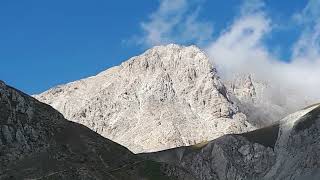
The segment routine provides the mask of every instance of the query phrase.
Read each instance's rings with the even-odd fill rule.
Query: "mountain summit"
[[[59,113],[51,107],[38,101],[19,91],[6,85],[0,81],[0,179],[120,179],[132,180],[141,179],[175,179],[192,180],[199,179],[204,180],[219,179],[223,180],[232,179],[263,179],[267,180],[274,179],[319,179],[319,148],[320,108],[319,104],[312,105],[289,115],[274,125],[244,133],[224,135],[214,140],[191,146],[174,148],[158,152],[135,155],[123,147],[103,137],[84,126],[67,120]]]
[[[57,179],[68,180],[99,179],[132,180],[143,179],[147,180],[160,179],[176,179],[166,174],[166,169],[171,168],[167,164],[150,161],[146,161],[138,157],[124,147],[109,140],[104,138],[83,125],[66,120],[61,114],[51,107],[7,85],[0,80],[0,180],[30,179]],[[174,168],[176,172],[182,172],[178,168]],[[183,176],[189,176],[186,172]]]
[[[185,47],[176,45],[154,47],[141,55],[132,58],[120,65],[88,78],[54,88],[35,97],[58,109],[62,114],[52,108],[7,85],[0,81],[0,179],[156,179],[181,179],[190,180],[199,179],[203,180],[216,179],[319,179],[319,154],[320,104],[315,104],[293,113],[276,122],[272,120],[288,112],[288,99],[273,99],[270,93],[270,85],[256,81],[252,75],[240,75],[233,81],[225,81],[225,86],[207,57],[201,50],[194,46]],[[289,99],[295,97],[294,93],[285,97]],[[63,115],[75,122],[66,121]],[[115,141],[129,148],[133,153]]]
[[[205,141],[214,139],[226,133],[238,133],[245,132],[254,128],[247,122],[246,117],[230,99],[229,93],[221,81],[215,69],[204,52],[194,46],[187,47],[171,44],[164,46],[157,46],[138,56],[132,58],[118,66],[109,69],[95,76],[56,87],[36,96],[37,99],[50,105],[57,109],[68,119],[85,125],[103,136],[127,147],[135,153],[155,151],[176,147],[195,144]]]

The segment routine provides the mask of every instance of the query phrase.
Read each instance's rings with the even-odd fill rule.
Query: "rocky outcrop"
[[[231,99],[247,117],[247,121],[248,121],[252,124],[258,128],[264,127],[276,122],[280,119],[284,118],[285,116],[298,110],[314,102],[309,96],[303,95],[295,89],[290,89],[286,87],[280,85],[275,82],[265,81],[258,77],[253,74],[239,74],[236,76],[223,81],[224,82],[230,95]]]
[[[259,128],[267,126],[275,122],[298,109],[297,107],[292,107],[286,102],[284,102],[286,97],[280,96],[281,92],[276,92],[275,88],[270,85],[270,83],[259,80],[252,74],[240,74],[235,77],[225,81],[225,83],[232,100],[247,117],[247,121],[248,121],[253,125]],[[294,96],[291,98],[295,98]]]
[[[145,154],[141,154],[142,157],[172,164],[182,168],[191,173],[197,179],[205,180],[214,179],[224,180],[231,179],[264,179],[268,180],[305,179],[320,179],[320,158],[319,154],[320,146],[319,140],[320,126],[320,105],[314,105],[300,111],[293,113],[274,125],[246,133],[235,135],[226,135],[207,143],[187,147],[183,147],[154,153]]]
[[[274,121],[268,113],[281,112],[284,106],[269,99],[265,95],[269,88],[267,84],[255,82],[251,76],[241,77],[236,81],[224,86],[206,57],[198,48],[169,45],[156,47],[120,65],[92,77],[54,88],[36,97],[58,109],[75,122],[68,121],[57,111],[50,106],[0,82],[0,179],[150,179],[181,179],[188,180],[198,179],[203,180],[216,179],[220,180],[261,179],[270,180],[297,179],[320,179],[320,104],[315,104],[291,114],[279,121]],[[136,155],[124,147],[99,135],[99,133],[123,144],[137,152],[160,150],[172,147],[177,148]],[[262,122],[272,119],[273,124],[262,128],[255,129],[250,125],[265,126]],[[253,112],[265,119],[255,119]]]
[[[180,170],[179,167],[172,167],[163,163],[158,163],[154,161],[146,161],[138,157],[125,148],[103,137],[84,126],[64,119],[62,115],[51,107],[38,101],[27,95],[6,85],[0,81],[0,179],[135,179],[176,179],[176,176],[172,176],[166,175],[167,169],[175,169],[176,174],[185,179],[191,179],[187,172]]]
[[[225,135],[209,143],[203,147],[197,145],[188,147],[181,147],[176,149],[163,151],[150,154],[141,154],[143,157],[161,162],[169,163],[182,168],[191,173],[196,179],[207,180],[215,179],[219,180],[238,179],[260,179],[270,170],[275,161],[276,157],[272,149],[257,143],[252,143],[242,136],[230,135]]]
[[[280,121],[279,136],[277,140],[275,151],[277,155],[276,162],[266,176],[265,175],[266,179],[319,179],[320,177],[320,116],[320,105],[316,104],[294,113],[288,116]]]
[[[229,93],[217,74],[216,70],[210,63],[208,58],[201,50],[194,46],[185,47],[171,44],[166,46],[157,46],[138,56],[132,58],[120,65],[107,70],[95,76],[77,81],[51,89],[35,97],[39,100],[50,105],[58,110],[68,119],[83,124],[101,135],[125,146],[136,153],[162,150],[170,148],[195,144],[214,139],[228,133],[242,133],[254,128],[247,122],[246,117],[230,99]]]

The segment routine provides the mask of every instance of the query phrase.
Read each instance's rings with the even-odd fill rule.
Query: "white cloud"
[[[215,64],[224,78],[233,78],[236,74],[249,73],[254,73],[263,76],[270,73],[270,67],[274,65],[276,61],[272,54],[265,48],[263,41],[264,37],[272,30],[271,21],[261,9],[265,5],[260,1],[246,1],[240,10],[240,16],[234,20],[234,22],[214,41],[206,47],[206,51],[213,60]]]
[[[320,55],[320,1],[316,0],[310,0],[306,7],[305,7],[301,13],[295,15],[294,17],[297,22],[304,27],[304,29],[298,41],[295,43],[293,53],[293,58],[296,59],[307,59],[310,61],[320,61],[319,59]]]
[[[248,1],[244,1],[244,2],[240,8],[240,12],[241,16],[243,16],[255,14],[263,14],[265,13],[261,10],[265,7],[265,3],[263,1],[259,0],[246,0]]]
[[[309,1],[306,6],[301,12],[294,15],[294,18],[298,23],[303,24],[312,24],[317,23],[320,17],[320,12],[319,8],[320,4],[320,1],[316,0],[309,0]]]
[[[188,43],[192,42],[194,43],[201,44],[211,39],[211,36],[213,32],[213,27],[210,23],[201,21],[198,19],[198,15],[200,8],[201,2],[198,0],[191,1],[187,0],[161,0],[160,4],[158,9],[149,16],[149,21],[140,23],[143,31],[143,36],[138,39],[138,43],[149,46],[171,43]],[[192,5],[196,5],[195,9]]]
[[[271,59],[270,55],[264,47],[262,41],[264,35],[270,31],[270,24],[269,20],[262,15],[257,14],[253,16],[244,16],[236,20],[228,30],[220,35],[218,39],[210,44],[206,49],[208,53],[214,60],[215,64],[219,66],[219,70],[226,75],[231,73],[227,72],[244,71],[252,71],[256,68],[265,64]]]
[[[288,62],[281,61],[275,54],[268,49],[263,39],[272,33],[273,28],[278,26],[267,15],[264,10],[265,4],[260,0],[245,1],[240,10],[238,17],[235,17],[233,23],[223,31],[217,38],[213,40],[212,33],[212,26],[210,22],[198,21],[199,8],[193,8],[194,6],[199,7],[199,2],[194,4],[186,0],[162,0],[159,7],[156,12],[152,13],[148,22],[141,23],[145,35],[139,41],[148,46],[170,43],[186,43],[191,42],[202,45],[208,42],[203,46],[224,78],[229,78],[242,73],[254,73],[258,79],[271,82],[274,89],[282,89],[278,97],[285,96],[289,89],[298,94],[295,100],[296,106],[303,104],[305,99],[304,96],[309,96],[315,101],[320,101],[320,94],[318,93],[320,86],[320,1],[316,0],[311,0],[301,13],[293,15],[296,22],[303,28],[301,36],[292,46],[292,59]]]
[[[263,40],[265,36],[271,33],[273,25],[271,21],[260,8],[264,5],[256,1],[256,7],[253,3],[242,7],[246,8],[240,12],[250,12],[248,13],[241,13],[240,17],[236,18],[234,22],[231,26],[205,49],[218,67],[224,78],[231,78],[238,74],[247,73],[254,73],[258,79],[271,82],[274,89],[282,89],[277,96],[286,96],[288,91],[293,91],[297,94],[294,106],[304,105],[305,95],[315,101],[320,101],[320,95],[318,91],[320,88],[320,62],[319,43],[320,27],[317,20],[311,28],[306,26],[299,40],[295,43],[292,58],[289,63],[279,60],[277,56],[268,50]],[[299,14],[300,22],[310,21],[310,16]],[[308,12],[305,8],[302,14],[318,14],[314,12]],[[320,11],[320,8],[315,9],[313,7],[312,10]]]

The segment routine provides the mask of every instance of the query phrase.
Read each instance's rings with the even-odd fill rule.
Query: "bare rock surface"
[[[217,74],[216,70],[210,63],[208,58],[201,50],[194,46],[187,47],[172,44],[165,46],[157,46],[138,56],[132,58],[118,66],[109,69],[95,76],[59,86],[35,96],[39,100],[50,105],[62,113],[66,118],[84,125],[104,136],[127,147],[135,153],[157,151],[182,146],[191,145],[214,139],[228,133],[238,133],[245,132],[254,128],[247,120],[246,117],[230,99],[229,93]]]
[[[267,83],[256,81],[251,75],[239,77],[224,85],[204,53],[194,46],[186,47],[175,45],[155,47],[136,57],[132,58],[118,66],[91,77],[54,88],[34,97],[50,105],[45,104],[7,85],[0,81],[0,179],[142,179],[225,180],[229,179],[302,180],[306,179],[315,180],[320,178],[320,104],[315,104],[295,112],[278,121],[275,120],[293,110],[288,106],[294,99],[290,94],[284,99],[274,99]],[[136,155],[114,141],[120,143],[135,152],[161,151]],[[70,118],[73,122],[66,120],[62,114]],[[51,107],[58,109],[60,113]]]
[[[297,90],[291,89],[284,87],[273,82],[262,80],[253,74],[240,74],[232,78],[227,79],[229,80],[224,80],[232,101],[239,107],[240,111],[247,115],[247,120],[252,124],[258,128],[264,127],[276,122],[288,115],[310,104],[314,103],[313,99],[305,95],[301,95]]]
[[[316,104],[306,108],[302,110],[291,114],[285,118],[280,121],[279,136],[277,140],[275,152],[276,152],[277,156],[276,162],[272,168],[265,177],[267,179],[299,179],[301,180],[306,179],[315,180],[320,178],[320,117],[320,105]]]
[[[274,164],[276,156],[272,149],[257,143],[252,143],[242,136],[230,135],[225,135],[210,142],[202,147],[196,146],[185,147],[148,154],[141,154],[141,156],[161,162],[171,163],[173,165],[181,167],[192,174],[196,179],[207,180],[215,179],[213,180],[244,179],[261,179]]]
[[[247,115],[247,120],[257,127],[262,127],[267,126],[281,119],[287,115],[291,113],[294,108],[290,108],[289,104],[282,98],[287,98],[281,96],[279,92],[274,92],[276,91],[272,85],[268,82],[257,80],[253,74],[240,74],[235,77],[226,81],[226,86],[230,95],[232,100],[236,103],[241,111]]]
[[[153,153],[141,154],[142,157],[172,164],[181,167],[192,174],[197,179],[205,180],[214,179],[222,180],[233,179],[237,180],[246,179],[287,180],[301,180],[306,179],[315,180],[320,178],[320,158],[319,154],[320,150],[320,125],[320,105],[313,105],[289,115],[283,119],[278,123],[271,126],[240,134],[226,135],[207,143],[200,144],[187,147],[182,147]]]
[[[61,179],[112,179],[116,180],[125,179],[130,179],[134,180],[141,179],[176,179],[176,177],[166,175],[170,166],[163,163],[158,163],[154,161],[147,161],[138,157],[122,146],[102,137],[98,134],[84,126],[70,121],[65,120],[61,114],[51,107],[38,101],[31,97],[6,85],[0,80],[0,179]],[[182,171],[176,166],[174,172],[184,179],[191,179],[187,172]]]

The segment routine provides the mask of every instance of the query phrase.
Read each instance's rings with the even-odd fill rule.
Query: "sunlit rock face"
[[[171,44],[166,46],[157,46],[117,66],[102,72],[98,75],[53,88],[35,97],[51,106],[42,103],[0,82],[0,178],[35,179],[50,176],[57,179],[124,179],[153,179],[159,176],[164,179],[199,179],[203,180],[216,179],[224,180],[231,179],[277,179],[320,179],[320,167],[320,108],[319,104],[312,105],[288,115],[295,108],[295,92],[288,92],[286,96],[277,98],[278,93],[269,83],[256,80],[253,75],[241,75],[231,80],[220,80],[218,73],[205,54],[195,46],[185,47]],[[141,154],[135,155],[122,146],[102,137],[106,137],[127,147],[135,153],[146,152]],[[68,118],[83,125],[65,120],[62,114]],[[52,108],[56,108],[61,114]]]
[[[224,180],[233,179],[237,180],[246,179],[281,180],[289,180],[293,179],[302,180],[306,179],[315,180],[320,178],[320,121],[320,105],[314,105],[291,114],[280,121],[276,124],[249,132],[240,134],[225,135],[209,142],[196,145],[147,154],[141,154],[141,156],[147,159],[152,159],[161,162],[166,162],[182,168],[191,173],[196,179],[207,180],[215,179]],[[170,172],[175,175],[175,170]]]
[[[246,115],[240,112],[238,108],[230,98],[229,92],[221,81],[216,70],[210,62],[208,57],[198,48],[194,46],[187,47],[172,44],[165,46],[157,46],[138,56],[132,58],[118,66],[109,69],[95,76],[56,87],[36,96],[37,99],[50,105],[57,109],[68,119],[81,123],[102,135],[129,148],[136,153],[154,151],[199,143],[203,141],[214,139],[228,133],[238,133],[245,132],[254,128],[247,121]]]
[[[234,76],[229,77],[223,80],[223,81],[226,86],[232,101],[238,106],[240,111],[247,115],[247,119],[250,123],[258,128],[264,127],[269,125],[275,123],[289,114],[299,110],[300,109],[316,102],[314,98],[311,97],[307,94],[303,94],[297,89],[293,89],[264,78],[257,76],[258,75],[247,73],[249,74],[238,74]]]
[[[87,179],[108,179],[121,180],[125,179],[132,180],[143,179],[147,180],[160,179],[175,179],[166,173],[167,169],[173,169],[184,179],[188,179],[189,174],[178,169],[179,167],[174,168],[163,163],[159,163],[152,161],[145,161],[135,155],[124,147],[109,140],[104,138],[95,132],[84,126],[67,120],[58,112],[54,109],[19,91],[6,85],[0,81],[0,180],[15,179],[55,179],[68,180],[72,179],[76,180]]]
[[[252,74],[240,74],[227,80],[226,79],[225,83],[232,100],[236,103],[241,111],[247,115],[247,121],[251,122],[251,124],[257,127],[262,127],[267,126],[281,119],[291,112],[294,108],[291,108],[284,99],[286,97],[282,97],[280,92],[276,92],[273,86],[270,82],[259,80]],[[297,107],[294,109],[297,110]]]

